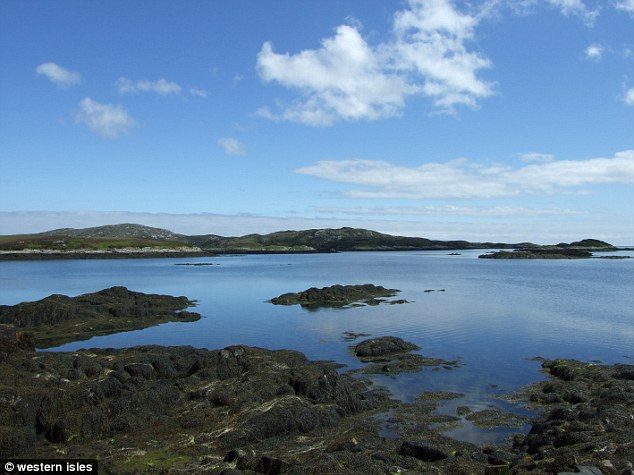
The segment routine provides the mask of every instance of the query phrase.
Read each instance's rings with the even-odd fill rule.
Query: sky
[[[0,235],[131,222],[165,228],[185,234],[241,235],[281,230],[353,226],[400,235],[480,241],[555,243],[586,238],[602,239],[618,245],[634,245],[634,0],[305,0],[190,0],[186,1],[2,0],[0,7]]]

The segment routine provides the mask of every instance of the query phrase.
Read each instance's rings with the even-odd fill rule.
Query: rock
[[[597,467],[585,466],[576,466],[574,472],[558,472],[558,475],[572,475],[576,474],[587,475],[602,475],[603,472]]]
[[[200,318],[200,314],[182,310],[195,304],[184,296],[178,297],[133,292],[124,287],[114,287],[97,292],[73,297],[55,294],[35,302],[26,302],[11,306],[0,305],[0,324],[9,324],[21,332],[30,332],[19,337],[17,342],[20,347],[32,347],[34,343],[40,348],[47,348],[60,345],[67,342],[87,339],[93,336],[138,329],[171,321],[194,321]],[[0,340],[0,353],[2,344]]]
[[[354,347],[354,351],[356,356],[360,358],[368,358],[390,356],[401,353],[406,353],[411,351],[421,349],[417,345],[405,341],[398,337],[388,336],[365,340]]]
[[[542,365],[552,375],[550,380],[532,385],[529,390],[530,399],[544,405],[540,417],[534,420],[529,433],[523,438],[516,439],[515,448],[523,450],[534,456],[535,464],[547,472],[596,474],[599,466],[611,473],[616,473],[634,457],[634,447],[631,443],[634,438],[634,430],[631,423],[634,412],[634,382],[627,377],[634,366],[621,364],[612,366],[569,360],[545,360]],[[583,460],[586,465],[576,466],[576,460]],[[615,468],[608,468],[607,461]]]
[[[479,258],[494,259],[572,259],[591,258],[592,254],[589,250],[579,249],[545,248],[535,248],[533,249],[525,249],[509,251],[501,251],[480,255]]]
[[[365,367],[353,371],[369,374],[385,374],[396,375],[402,373],[409,373],[421,371],[425,367],[436,367],[433,369],[452,369],[459,366],[458,360],[448,361],[436,358],[430,358],[417,354],[410,354],[411,351],[420,349],[417,345],[405,341],[398,337],[386,336],[363,341],[352,348],[356,356],[363,362],[368,363]]]
[[[450,456],[439,449],[421,442],[406,441],[402,443],[399,452],[401,455],[410,456],[428,462],[434,462],[448,458]]]
[[[270,302],[276,305],[291,305],[298,304],[304,307],[343,307],[355,303],[361,302],[368,305],[382,303],[376,298],[381,297],[392,297],[401,291],[394,289],[387,289],[381,286],[376,286],[372,284],[364,284],[362,285],[335,285],[319,289],[314,287],[298,293],[286,293],[272,299]],[[394,303],[405,303],[405,301],[394,301]]]
[[[0,366],[0,452],[7,457],[49,457],[72,448],[82,454],[100,455],[120,469],[111,469],[112,474],[123,472],[128,457],[122,447],[141,447],[149,460],[153,445],[171,452],[173,459],[190,454],[194,445],[199,444],[200,456],[222,450],[240,469],[280,473],[288,466],[282,450],[273,451],[283,439],[315,434],[330,438],[335,427],[342,427],[366,412],[387,405],[389,399],[385,390],[369,390],[369,383],[337,372],[338,365],[330,362],[310,362],[302,353],[286,350],[271,351],[243,346],[235,346],[213,351],[181,347],[144,346],[125,349],[93,349],[88,351],[40,353],[12,352]],[[249,444],[267,444],[268,449],[253,453]]]
[[[505,464],[501,465],[490,465],[485,468],[485,470],[484,474],[487,475],[510,475],[511,473],[509,465]]]
[[[133,377],[139,377],[145,379],[154,379],[155,375],[154,367],[150,364],[146,363],[131,363],[124,366],[124,370],[129,373]]]

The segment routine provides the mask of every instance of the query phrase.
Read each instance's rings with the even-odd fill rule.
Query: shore
[[[569,361],[545,361],[543,367],[551,375],[547,381],[534,384],[518,397],[539,407],[540,415],[527,434],[519,434],[506,445],[482,447],[450,439],[438,430],[456,419],[434,413],[438,401],[456,396],[444,393],[424,393],[412,405],[393,400],[387,392],[358,377],[338,371],[337,363],[309,361],[302,353],[288,350],[273,351],[239,345],[218,350],[149,346],[120,349],[95,349],[64,353],[34,353],[28,339],[2,336],[0,343],[0,452],[8,457],[69,458],[99,458],[101,473],[207,473],[218,474],[287,473],[291,474],[356,473],[376,474],[559,473],[572,472],[582,465],[600,468],[603,473],[626,474],[634,457],[632,414],[634,410],[634,365],[601,366]],[[385,438],[378,435],[387,422],[394,436]]]
[[[542,474],[593,473],[631,475],[634,450],[634,365],[605,365],[568,360],[542,360],[542,369],[549,377],[505,398],[536,411],[538,415],[532,422],[516,414],[489,409],[478,410],[458,406],[454,415],[437,412],[440,403],[463,395],[444,391],[420,393],[411,404],[397,400],[385,389],[367,380],[365,375],[388,374],[393,377],[429,368],[430,379],[439,371],[462,367],[462,362],[426,358],[417,346],[392,336],[365,339],[363,334],[349,334],[350,350],[364,366],[348,371],[336,362],[308,360],[302,353],[291,350],[270,350],[240,345],[213,350],[188,347],[143,346],[120,349],[89,349],[70,352],[35,352],[62,315],[71,323],[79,314],[56,308],[34,323],[40,333],[31,333],[38,308],[27,309],[21,330],[8,323],[0,327],[0,454],[15,458],[98,458],[102,473],[119,473],[304,474],[498,474],[523,473]],[[170,320],[179,319],[177,311],[193,303],[185,297],[144,295],[118,287],[73,298],[82,306],[106,305],[104,315],[115,309],[125,316],[143,309],[170,307]],[[504,444],[480,446],[452,439],[442,434],[465,419],[481,428],[515,427],[517,434]],[[67,305],[69,297],[51,296],[46,299]],[[133,306],[121,307],[121,301],[137,303]],[[16,313],[19,306],[8,307],[10,315]]]

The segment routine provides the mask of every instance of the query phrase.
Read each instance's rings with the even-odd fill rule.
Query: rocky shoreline
[[[206,257],[212,257],[218,254],[196,248],[136,249],[123,249],[103,250],[35,250],[31,249],[23,250],[0,250],[0,260],[54,260],[77,259],[131,259],[154,258]]]
[[[520,429],[527,421],[516,415],[491,410],[475,411],[459,405],[454,416],[436,412],[439,403],[462,395],[443,391],[421,393],[412,404],[394,400],[386,390],[367,379],[362,374],[388,374],[393,377],[429,366],[437,372],[461,367],[460,362],[426,358],[419,347],[394,336],[363,339],[349,347],[364,367],[347,371],[335,362],[308,360],[302,353],[290,350],[270,350],[239,345],[213,350],[184,347],[141,346],[123,349],[93,349],[68,352],[34,352],[42,337],[7,324],[0,326],[0,452],[4,457],[75,458],[99,458],[101,473],[112,473],[309,474],[540,474],[593,473],[631,475],[634,454],[634,365],[601,365],[568,360],[542,360],[549,379],[533,384],[508,399],[531,407],[539,413],[527,432]],[[515,427],[519,433],[506,444],[479,446],[451,439],[442,433],[460,422],[462,417],[481,427]],[[149,297],[120,287],[90,294],[83,307],[102,299],[133,297],[142,302]],[[149,296],[153,299],[168,297],[168,302],[192,303],[185,297]],[[368,335],[350,334],[344,335],[348,342]],[[56,327],[52,317],[41,327]]]
[[[113,287],[96,292],[72,297],[56,294],[34,302],[26,302],[11,306],[0,305],[0,324],[8,324],[23,332],[28,332],[34,337],[37,348],[48,348],[61,345],[68,342],[86,340],[94,336],[103,335],[139,329],[172,321],[187,322],[195,321],[201,318],[200,314],[184,310],[196,304],[184,296],[178,297],[143,293],[131,291],[124,287]]]
[[[545,361],[543,366],[551,378],[530,386],[521,397],[542,408],[528,435],[518,434],[509,445],[480,447],[443,436],[440,429],[457,418],[434,413],[438,401],[456,396],[440,393],[422,393],[414,404],[392,400],[387,392],[367,381],[339,371],[337,363],[310,361],[299,352],[287,350],[274,351],[238,345],[219,350],[150,346],[121,349],[95,349],[64,353],[34,353],[27,339],[0,335],[0,453],[8,457],[77,458],[99,458],[101,473],[112,473],[311,474],[386,473],[425,474],[568,473],[587,465],[606,474],[629,474],[634,454],[632,414],[634,410],[634,365],[601,366],[571,361]],[[377,339],[371,344],[361,342],[355,349],[363,355],[368,347],[388,347],[387,354],[371,352],[373,357],[388,356],[414,349],[391,338]],[[378,434],[387,421],[394,436],[386,438]]]

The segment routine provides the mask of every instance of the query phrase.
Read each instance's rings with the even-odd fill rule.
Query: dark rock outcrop
[[[357,372],[372,374],[397,374],[405,372],[417,372],[426,367],[442,367],[449,369],[459,366],[458,360],[448,361],[437,358],[431,358],[411,353],[421,348],[398,337],[386,336],[365,340],[353,347],[353,351],[360,360],[368,364]]]
[[[363,303],[371,305],[380,303],[384,301],[381,297],[391,297],[396,295],[400,291],[395,289],[387,289],[382,286],[378,286],[371,284],[365,284],[361,285],[335,285],[319,289],[314,287],[298,293],[286,293],[271,299],[271,303],[278,305],[291,305],[298,304],[304,307],[316,308],[317,307],[342,307],[357,303],[359,304]],[[406,303],[403,299],[394,303]]]
[[[67,342],[87,339],[94,336],[138,329],[171,321],[194,321],[200,318],[200,314],[182,310],[195,304],[186,297],[179,297],[133,292],[124,287],[113,287],[98,292],[71,297],[55,294],[35,302],[26,302],[11,306],[0,305],[0,323],[13,325],[17,330],[31,332],[35,338],[36,345],[41,348],[57,346]]]
[[[490,259],[572,259],[591,258],[592,254],[590,251],[581,249],[544,249],[536,248],[534,249],[526,249],[510,251],[501,251],[480,255],[479,258]]]
[[[417,345],[405,341],[399,337],[389,336],[382,337],[365,340],[357,345],[355,347],[355,355],[360,358],[384,357],[402,353],[406,353],[411,351],[421,349]]]
[[[99,458],[103,473],[200,473],[223,474],[281,473],[296,474],[353,473],[375,474],[396,473],[562,473],[576,471],[581,467],[602,468],[603,473],[625,473],[634,455],[631,415],[634,411],[634,385],[632,365],[600,366],[565,360],[545,361],[544,366],[551,374],[551,379],[533,385],[528,394],[532,401],[545,409],[528,434],[515,436],[514,447],[480,447],[446,438],[433,427],[457,420],[434,412],[434,402],[427,397],[409,404],[392,401],[384,390],[371,388],[370,383],[339,372],[335,362],[312,362],[299,352],[286,350],[273,351],[237,345],[219,350],[150,346],[121,349],[96,349],[65,353],[34,352],[27,339],[10,327],[0,325],[0,453],[6,457],[71,458]],[[386,350],[368,352],[388,358],[408,353],[412,345],[386,337]],[[396,438],[380,438],[378,430],[383,419],[396,434]]]
[[[383,390],[369,390],[366,382],[337,373],[337,365],[329,362],[310,362],[301,353],[285,350],[271,351],[243,346],[234,346],[214,351],[181,347],[146,346],[120,350],[98,349],[68,353],[34,353],[14,345],[5,352],[0,367],[0,450],[4,457],[55,457],[60,447],[73,448],[79,454],[103,455],[108,452],[125,469],[124,460],[131,458],[116,447],[118,439],[127,446],[170,448],[185,455],[193,442],[204,452],[215,451],[223,453],[249,445],[323,431],[345,423],[347,418],[381,407],[389,401]],[[281,460],[258,458],[251,470],[259,463],[268,467],[283,466]],[[0,342],[15,342],[16,336],[3,331]]]
[[[582,461],[585,466],[603,467],[604,473],[621,473],[634,459],[634,366],[621,364],[607,366],[570,360],[546,360],[542,366],[551,375],[551,379],[532,385],[528,392],[530,400],[541,407],[541,416],[535,420],[529,433],[515,438],[514,448],[528,454],[517,467],[549,473],[576,472],[577,461]]]

